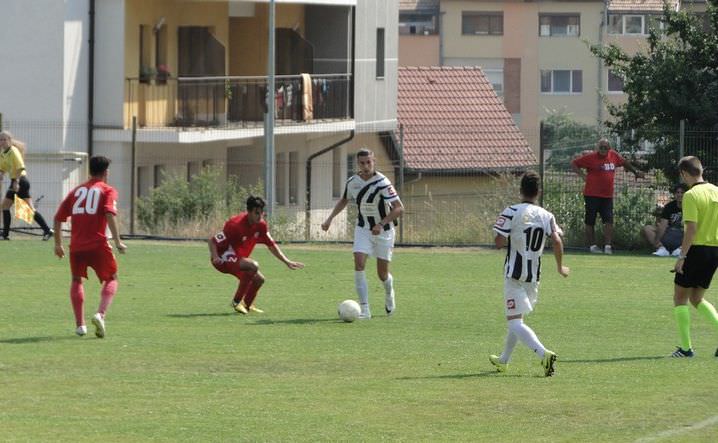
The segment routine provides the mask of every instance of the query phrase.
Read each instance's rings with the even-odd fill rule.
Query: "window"
[[[342,187],[341,166],[341,157],[342,157],[340,148],[333,151],[332,180],[332,198],[339,198],[343,191]]]
[[[650,29],[661,31],[664,29],[664,24],[661,19],[662,15],[652,15],[628,14],[624,15],[616,14],[609,14],[608,33],[615,35],[647,35]]]
[[[377,28],[376,55],[376,78],[384,78],[385,70],[385,28]]]
[[[498,97],[502,97],[504,92],[504,74],[502,69],[490,69],[488,68],[483,70],[486,77],[492,85]]]
[[[622,93],[624,85],[624,80],[623,76],[614,72],[610,70],[608,72],[608,83],[607,81],[608,88],[608,92],[618,93]]]
[[[582,70],[541,70],[541,75],[540,84],[542,93],[553,94],[580,94],[582,91]]]
[[[149,83],[154,73],[154,69],[151,60],[151,26],[147,25],[140,25],[139,30],[139,81],[143,83]]]
[[[539,15],[539,36],[580,36],[580,15],[568,14],[558,15],[560,14],[548,15],[543,15]]]
[[[166,170],[164,165],[155,165],[154,168],[154,174],[153,185],[155,188],[160,186],[164,181],[165,180]]]
[[[503,12],[462,12],[462,35],[503,35]]]
[[[438,28],[436,25],[437,20],[435,14],[430,14],[410,13],[400,12],[399,17],[399,35],[434,35],[438,33]]]
[[[298,182],[299,156],[297,151],[289,152],[289,171],[288,175],[289,181],[288,186],[289,204],[297,204],[298,202],[299,186]]]
[[[622,16],[618,14],[608,14],[608,34],[622,34],[623,31]]]
[[[187,162],[187,179],[188,183],[190,181],[197,175],[201,172],[201,162],[197,161],[189,161],[191,162]]]
[[[627,35],[640,35],[644,34],[644,15],[624,15],[624,28],[623,33]]]

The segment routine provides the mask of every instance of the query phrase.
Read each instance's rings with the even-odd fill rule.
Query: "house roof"
[[[425,171],[486,170],[496,170],[510,168],[521,168],[538,163],[533,152],[501,100],[479,67],[399,67],[397,118],[404,128],[403,152],[406,168]]]
[[[440,0],[399,0],[399,11],[439,11],[439,4]]]
[[[637,11],[646,12],[659,12],[663,10],[664,0],[611,0],[608,9],[612,12],[639,12]],[[676,10],[679,0],[668,0],[672,8]]]

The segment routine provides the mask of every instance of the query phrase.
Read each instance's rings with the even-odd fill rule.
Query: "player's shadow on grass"
[[[35,337],[27,337],[4,339],[0,339],[0,344],[31,344],[36,343],[56,341],[67,340],[76,340],[79,338],[72,336],[61,336],[55,337],[51,336]]]
[[[456,374],[437,375],[433,376],[413,377],[405,376],[407,377],[397,377],[396,380],[415,380],[438,379],[462,379],[484,377],[515,377],[513,378],[535,377],[531,375],[513,373],[513,374],[500,373],[495,370],[488,370],[476,373]],[[537,376],[539,378],[546,378],[543,376]]]
[[[263,319],[259,319],[247,324],[252,325],[256,325],[260,326],[280,324],[298,324],[296,325],[330,322],[343,323],[335,318],[327,318],[325,319],[295,319],[279,320]]]
[[[178,318],[187,318],[214,317],[237,316],[239,316],[239,314],[231,312],[224,312],[220,313],[198,313],[176,314],[167,314],[167,317]]]
[[[587,363],[593,364],[596,363],[610,363],[630,361],[653,360],[660,360],[665,359],[668,357],[664,355],[660,356],[646,356],[624,357],[619,357],[600,359],[559,359],[558,362],[559,364],[568,363],[580,363],[578,364]]]

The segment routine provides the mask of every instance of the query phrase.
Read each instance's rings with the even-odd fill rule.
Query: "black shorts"
[[[595,225],[597,213],[600,213],[603,224],[612,223],[613,221],[613,198],[608,198],[589,196],[584,196],[585,204],[585,224],[591,226]]]
[[[20,176],[19,181],[19,187],[17,193],[18,197],[22,199],[30,198],[30,194],[29,192],[30,188],[30,184],[25,176]],[[12,184],[13,186],[15,180],[11,180],[11,185],[7,192],[5,196],[7,199],[14,200],[15,193],[12,189]]]
[[[686,288],[694,288],[701,287],[708,290],[714,274],[718,266],[718,247],[710,246],[691,246],[683,265],[683,274],[676,273],[674,279],[674,283],[679,286]]]

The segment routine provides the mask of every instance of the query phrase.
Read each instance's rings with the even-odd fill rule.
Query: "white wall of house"
[[[123,123],[125,76],[125,0],[96,0],[96,9],[95,76],[95,86],[94,115],[95,125],[113,127],[122,127]]]
[[[398,79],[398,0],[362,0],[356,5],[355,100],[355,119],[357,132],[371,132],[396,129],[396,102]],[[385,44],[385,65],[383,78],[377,78],[377,28],[384,28]]]

